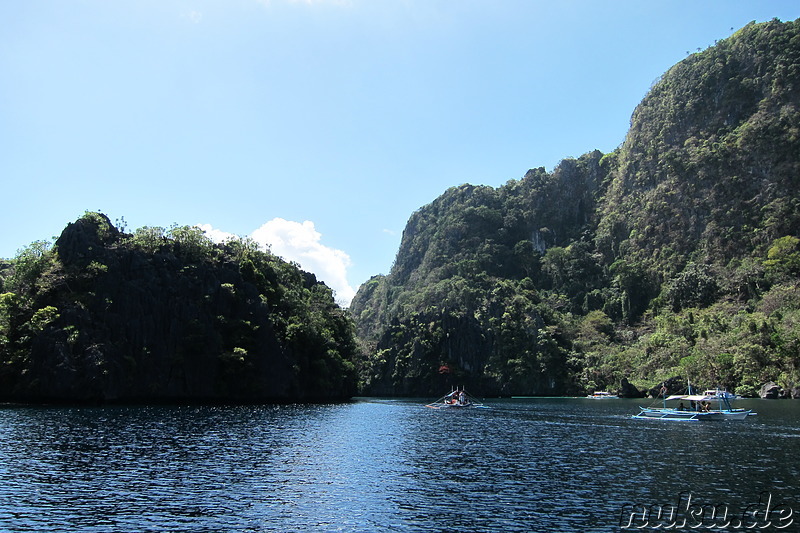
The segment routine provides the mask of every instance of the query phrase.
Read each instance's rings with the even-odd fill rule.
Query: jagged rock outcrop
[[[766,248],[777,237],[795,233],[800,221],[800,204],[797,200],[800,138],[796,133],[800,125],[800,37],[800,21],[781,22],[776,19],[762,24],[750,24],[701,53],[693,54],[669,69],[655,84],[634,111],[629,132],[618,153],[617,167],[602,206],[595,239],[598,248],[612,260],[623,255],[648,263],[662,276],[680,272],[689,261],[723,264]]]
[[[201,240],[202,235],[189,229],[185,239],[158,238],[152,251],[145,250],[130,236],[124,236],[101,214],[88,214],[64,229],[47,264],[28,290],[16,296],[19,302],[10,317],[8,340],[1,354],[5,362],[0,378],[0,397],[8,401],[287,401],[349,398],[356,390],[351,361],[355,348],[350,322],[333,302],[331,292],[313,277],[265,253],[253,251],[238,261],[234,252]]]
[[[777,399],[783,397],[783,390],[779,385],[771,381],[766,383],[760,388],[759,393],[759,397],[763,399]]]
[[[351,305],[361,338],[380,356],[373,359],[371,371],[362,373],[364,394],[429,394],[446,379],[436,373],[440,361],[459,371],[446,377],[485,395],[562,394],[570,390],[566,367],[566,354],[560,331],[548,327],[545,309],[533,290],[531,279],[540,275],[539,252],[577,240],[591,219],[608,169],[601,165],[602,154],[595,150],[576,160],[564,160],[552,175],[541,168],[529,170],[521,181],[512,181],[500,189],[468,185],[454,187],[410,216],[393,269],[388,276],[376,276],[362,286]],[[507,362],[508,354],[522,348],[526,356],[517,361]],[[426,337],[430,331],[431,340],[421,342],[415,336]]]

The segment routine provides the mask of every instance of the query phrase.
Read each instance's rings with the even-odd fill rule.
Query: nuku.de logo
[[[699,503],[690,492],[680,492],[676,504],[659,505],[625,504],[621,509],[619,526],[622,530],[651,528],[664,529],[747,529],[751,530],[772,528],[778,530],[790,527],[794,523],[793,509],[785,503],[774,501],[772,494],[768,492],[761,492],[757,502],[740,509],[725,503]]]

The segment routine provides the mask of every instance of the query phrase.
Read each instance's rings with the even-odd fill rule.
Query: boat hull
[[[470,403],[471,404],[458,405],[460,404],[429,404],[425,406],[434,409],[462,409],[475,407],[475,405]]]

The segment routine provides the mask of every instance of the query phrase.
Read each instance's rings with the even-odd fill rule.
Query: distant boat
[[[748,409],[733,408],[730,402],[729,392],[714,390],[708,390],[701,394],[691,394],[691,386],[688,387],[689,394],[683,394],[666,396],[666,387],[662,387],[661,393],[664,397],[662,407],[640,407],[640,412],[632,418],[648,419],[690,421],[711,420],[744,420],[750,415],[756,415]],[[668,402],[679,402],[678,406],[668,406]]]
[[[434,409],[453,409],[478,407],[485,408],[486,406],[469,394],[463,388],[459,390],[457,388],[435,401],[425,406]]]
[[[618,399],[619,396],[606,391],[597,391],[587,396],[587,398],[594,399]]]
[[[708,389],[703,392],[704,395],[717,398],[726,398],[729,400],[735,399],[739,399],[741,397],[726,390],[714,389]]]

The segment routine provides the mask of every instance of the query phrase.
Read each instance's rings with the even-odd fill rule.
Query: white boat
[[[729,400],[741,398],[739,396],[730,392],[726,390],[714,389],[708,389],[703,392],[704,395],[712,397],[721,398],[726,398]]]
[[[618,399],[619,396],[606,391],[597,391],[592,394],[588,395],[587,394],[587,398],[594,399]]]
[[[454,389],[449,393],[435,401],[425,406],[434,409],[456,409],[478,407],[485,408],[486,406],[473,397],[463,389]]]
[[[689,421],[714,420],[743,420],[753,413],[748,409],[733,408],[728,398],[723,395],[689,394],[682,395],[678,394],[664,398],[662,407],[640,407],[640,413],[632,418]],[[668,402],[678,402],[678,406],[668,406]]]

